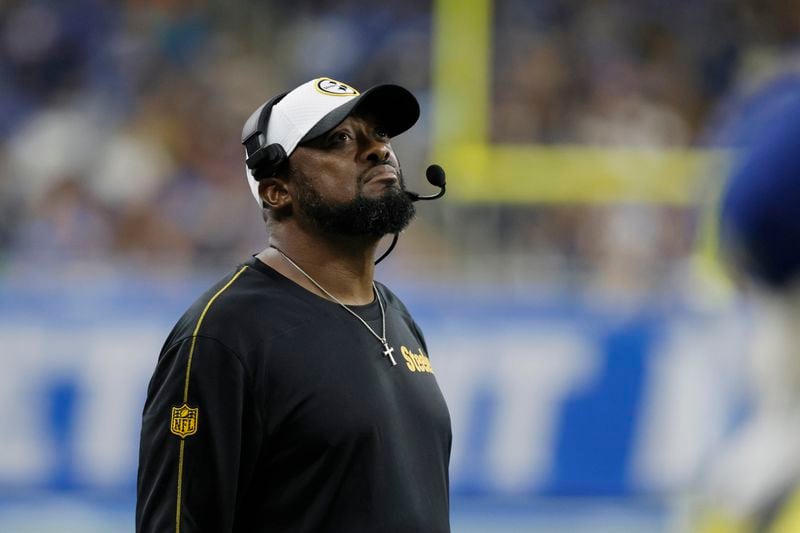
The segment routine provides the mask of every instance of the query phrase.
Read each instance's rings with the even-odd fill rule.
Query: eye
[[[382,127],[376,127],[375,132],[376,136],[381,139],[388,139],[389,137],[388,133],[386,129]]]
[[[353,137],[349,132],[345,130],[340,130],[332,133],[327,139],[327,144],[330,146],[338,146],[345,143],[349,142]]]

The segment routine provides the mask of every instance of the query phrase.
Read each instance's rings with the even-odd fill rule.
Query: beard
[[[315,190],[306,177],[298,173],[291,177],[296,180],[298,191],[297,206],[314,225],[328,233],[353,237],[365,237],[377,239],[391,233],[397,233],[406,228],[415,215],[415,207],[405,190],[402,174],[398,169],[398,174],[400,186],[387,188],[381,196],[373,198],[363,196],[363,184],[359,184],[356,197],[351,200],[343,202],[333,202],[325,199]]]

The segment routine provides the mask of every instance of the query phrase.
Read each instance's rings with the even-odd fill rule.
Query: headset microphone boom
[[[445,172],[441,166],[434,164],[426,168],[426,178],[429,183],[439,188],[439,192],[431,195],[422,195],[406,190],[406,194],[410,197],[412,201],[427,200],[434,200],[440,198],[445,194],[446,188],[446,176]],[[388,256],[395,247],[399,237],[399,233],[395,233],[391,243],[387,250],[375,261],[376,265]]]

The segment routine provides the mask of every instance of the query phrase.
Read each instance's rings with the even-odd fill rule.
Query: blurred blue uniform
[[[800,85],[797,80],[784,78],[772,84],[773,92],[763,91],[738,113],[733,142],[739,150],[721,196],[720,234],[725,256],[736,270],[758,287],[754,293],[762,297],[763,309],[779,310],[771,317],[779,316],[780,327],[771,330],[779,340],[766,349],[762,339],[756,337],[753,350],[760,366],[768,370],[758,377],[756,414],[745,429],[737,434],[720,454],[714,487],[702,511],[697,530],[703,533],[779,533],[800,532],[800,449],[780,443],[795,441],[800,411],[800,392],[796,378],[800,367],[800,352],[791,331],[800,329],[799,283],[800,279]]]

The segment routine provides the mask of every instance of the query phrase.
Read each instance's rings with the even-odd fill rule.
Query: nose
[[[377,140],[367,140],[368,145],[365,148],[363,153],[366,160],[374,164],[381,164],[389,160],[390,155],[390,151],[388,143]]]

